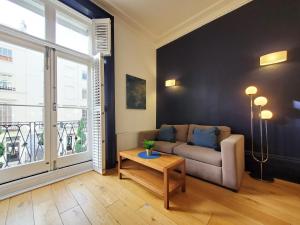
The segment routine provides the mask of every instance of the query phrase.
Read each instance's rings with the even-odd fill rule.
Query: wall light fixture
[[[272,52],[274,53],[267,54],[260,57],[260,66],[270,65],[273,64],[283,62],[287,60],[287,52],[285,49],[284,51]]]
[[[165,86],[168,87],[176,86],[176,80],[174,79],[169,79],[171,80],[166,80],[165,82]]]

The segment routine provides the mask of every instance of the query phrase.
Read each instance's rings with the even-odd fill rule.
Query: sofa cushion
[[[195,145],[208,148],[217,149],[218,146],[217,137],[219,133],[219,131],[217,127],[214,127],[205,129],[196,128],[194,129],[192,139],[192,143]]]
[[[185,158],[191,159],[205,163],[220,167],[222,166],[222,163],[221,152],[215,151],[214,149],[203,147],[193,145],[189,145],[185,143],[174,147],[173,153],[177,155],[181,156]]]
[[[218,136],[218,143],[219,143],[223,140],[229,137],[231,133],[231,131],[230,127],[224,126],[212,126],[202,125],[190,124],[188,134],[187,142],[192,142],[192,137],[194,129],[197,128],[203,129],[207,128],[216,127],[218,128],[220,132]]]
[[[183,143],[184,142],[175,142],[175,143],[163,141],[155,141],[155,145],[153,149],[158,151],[170,154],[173,153],[173,148]]]
[[[165,141],[172,142],[176,142],[176,129],[172,126],[162,126],[159,131],[157,138],[158,141]]]
[[[187,142],[187,139],[189,126],[188,124],[178,125],[169,125],[165,124],[161,126],[174,126],[176,130],[176,140],[179,141],[183,142]]]

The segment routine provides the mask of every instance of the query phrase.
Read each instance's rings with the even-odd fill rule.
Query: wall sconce
[[[273,64],[283,62],[287,60],[287,52],[285,49],[284,51],[280,51],[264,55],[260,57],[260,66],[270,65]]]
[[[165,86],[168,87],[176,86],[176,80],[174,79],[169,79],[171,80],[166,80],[165,82]]]

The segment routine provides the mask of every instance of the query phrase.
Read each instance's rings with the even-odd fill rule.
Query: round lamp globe
[[[246,95],[253,95],[257,93],[257,88],[254,86],[250,86],[246,88],[245,91]]]
[[[254,103],[256,106],[265,106],[268,102],[267,98],[262,96],[255,98]]]

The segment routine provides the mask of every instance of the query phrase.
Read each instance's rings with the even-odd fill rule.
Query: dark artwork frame
[[[146,109],[146,80],[127,74],[126,75],[126,103],[127,109]]]

